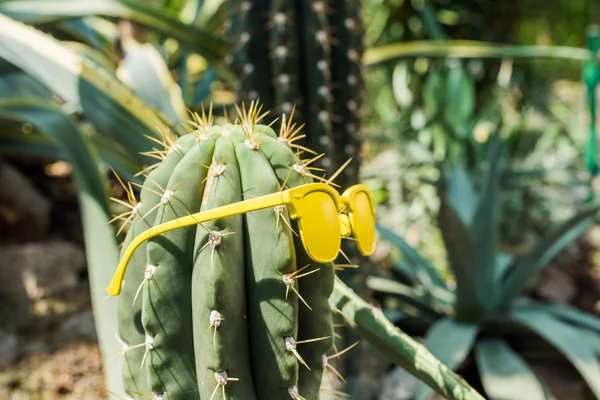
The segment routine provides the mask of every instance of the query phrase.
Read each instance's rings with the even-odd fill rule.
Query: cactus
[[[297,227],[283,205],[166,232],[147,241],[135,251],[127,269],[120,297],[118,334],[123,346],[119,352],[123,357],[123,376],[128,396],[152,396],[163,399],[318,399],[326,355],[333,343],[333,324],[328,298],[333,289],[334,264],[315,264],[310,260],[296,234]],[[166,135],[162,147],[147,154],[160,160],[148,174],[141,188],[141,202],[136,202],[130,185],[125,187],[130,197],[128,219],[133,221],[124,243],[124,249],[133,238],[150,227],[188,214],[275,192],[312,181],[311,173],[298,159],[286,138],[295,131],[296,125],[289,119],[283,121],[279,137],[269,126],[257,125],[263,115],[254,102],[248,111],[240,112],[239,123],[212,127],[210,113],[196,119],[194,132],[176,139]]]
[[[228,61],[239,78],[237,89],[242,100],[260,99],[268,108],[280,107],[276,111],[290,115],[294,104],[298,106],[296,113],[297,120],[306,123],[307,138],[295,138],[307,147],[327,155],[317,162],[331,173],[352,157],[355,161],[346,168],[340,178],[341,185],[356,183],[360,145],[360,113],[363,88],[362,69],[363,33],[360,15],[360,2],[356,0],[228,0],[230,17],[226,31],[232,49]]]

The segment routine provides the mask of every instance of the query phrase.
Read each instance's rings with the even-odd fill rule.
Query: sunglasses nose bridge
[[[351,222],[349,216],[346,214],[340,214],[339,216],[340,222],[340,226],[342,237],[349,237],[352,235],[352,231]]]

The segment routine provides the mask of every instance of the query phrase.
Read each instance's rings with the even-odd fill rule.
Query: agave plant
[[[184,130],[174,116],[180,116],[183,100],[181,86],[164,85],[165,79],[152,79],[152,75],[145,76],[134,65],[128,73],[116,73],[107,58],[85,46],[65,43],[20,22],[0,14],[0,105],[0,147],[4,154],[22,157],[62,158],[71,162],[80,202],[94,312],[100,347],[105,363],[110,363],[111,355],[124,350],[113,330],[117,325],[117,304],[97,289],[106,287],[119,257],[119,248],[114,236],[115,230],[107,223],[111,219],[107,196],[107,165],[135,180],[135,172],[146,165],[142,171],[149,171],[155,163],[151,158],[169,153],[155,147],[163,138],[181,136]],[[359,298],[340,281],[336,279],[331,300],[332,307],[341,311],[348,325],[385,354],[446,397],[453,399],[481,399],[480,395],[459,377],[443,365],[422,346],[394,327],[382,315]],[[0,11],[31,23],[40,23],[46,29],[56,23],[60,25],[74,17],[101,16],[111,19],[131,19],[165,34],[170,34],[191,50],[197,44],[208,60],[215,51],[214,42],[200,30],[171,17],[133,2],[105,0],[101,2],[86,3],[30,1],[0,1]],[[106,369],[106,385],[112,392],[123,393],[122,379],[119,368],[110,367]],[[77,20],[85,25],[78,32],[88,39],[98,39],[98,31],[89,29],[89,19]],[[156,71],[167,77],[171,76],[164,62]],[[153,93],[153,102],[147,99]],[[143,157],[138,152],[151,156]]]
[[[405,283],[379,277],[369,277],[368,284],[370,288],[380,293],[390,305],[394,299],[406,313],[392,313],[400,323],[404,317],[416,319],[426,327],[425,342],[434,355],[452,368],[457,370],[473,352],[484,389],[490,398],[517,399],[541,399],[552,398],[547,389],[538,379],[522,356],[510,347],[507,336],[519,328],[532,332],[560,352],[579,372],[596,396],[600,398],[600,364],[594,356],[600,349],[600,319],[568,306],[547,304],[518,296],[530,277],[549,263],[560,251],[583,235],[592,224],[600,208],[599,204],[588,204],[566,221],[553,229],[527,254],[517,259],[508,254],[498,250],[500,197],[499,185],[500,171],[497,134],[494,138],[496,150],[493,155],[481,190],[477,190],[469,174],[460,165],[454,164],[444,173],[439,186],[440,206],[438,222],[445,245],[449,265],[456,284],[452,286],[437,274],[433,266],[405,241],[386,227],[378,227],[382,237],[391,242],[403,255],[402,260],[395,263],[393,269],[403,277]],[[432,393],[422,386],[417,393],[417,399],[425,399]]]

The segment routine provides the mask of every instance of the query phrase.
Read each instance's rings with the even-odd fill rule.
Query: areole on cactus
[[[335,272],[333,261],[339,252],[341,237],[353,234],[361,251],[367,255],[374,250],[373,202],[369,190],[359,184],[340,195],[333,187],[333,177],[325,178],[307,161],[303,161],[290,139],[300,131],[290,119],[283,119],[279,136],[268,126],[258,124],[265,115],[256,102],[240,111],[236,123],[213,126],[210,112],[195,120],[193,132],[177,139],[166,136],[162,147],[149,154],[161,160],[149,172],[142,187],[140,203],[136,202],[129,185],[131,212],[124,219],[133,221],[123,245],[122,261],[109,289],[110,294],[120,294],[118,335],[123,345],[123,375],[127,395],[163,399],[318,399],[324,371],[335,371],[328,361],[333,355],[333,312],[328,300],[333,288]]]

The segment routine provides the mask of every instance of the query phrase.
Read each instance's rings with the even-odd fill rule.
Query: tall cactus
[[[153,396],[158,399],[318,399],[325,358],[333,343],[333,324],[328,298],[333,289],[334,265],[312,263],[295,234],[299,230],[284,207],[276,207],[174,230],[151,239],[136,250],[127,270],[121,292],[119,312],[119,335],[122,345],[124,383],[129,396]],[[210,118],[198,119],[196,130],[176,140],[166,137],[164,148],[150,153],[162,160],[148,175],[142,187],[141,203],[131,203],[133,224],[125,240],[124,249],[132,238],[152,226],[196,212],[279,191],[283,186],[292,187],[308,183],[313,180],[286,140],[280,140],[271,128],[257,124],[261,111],[253,104],[236,125],[210,126]],[[286,137],[295,124],[287,120],[279,137]]]
[[[363,39],[359,0],[229,0],[230,18],[227,29],[227,35],[231,44],[231,54],[229,62],[239,78],[238,89],[241,99],[245,101],[259,99],[269,108],[277,107],[277,111],[290,115],[295,104],[297,120],[306,123],[308,133],[303,144],[319,153],[328,154],[318,162],[330,172],[336,170],[350,158],[354,160],[343,172],[339,179],[342,185],[356,183],[360,148],[360,123],[363,86],[362,69]]]

